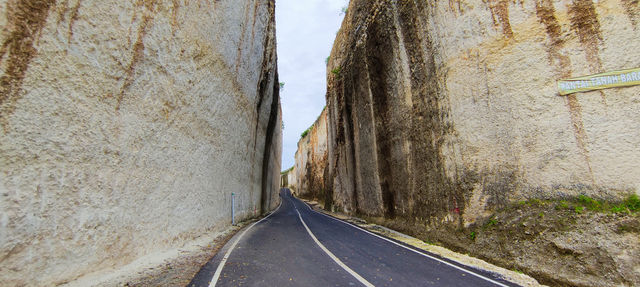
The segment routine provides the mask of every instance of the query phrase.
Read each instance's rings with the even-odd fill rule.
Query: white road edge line
[[[283,198],[282,200],[282,197],[279,206],[272,212],[267,216],[249,226],[236,240],[230,247],[225,254],[223,258],[219,264],[213,277],[209,285],[209,287],[215,287],[220,276],[223,268],[231,253],[237,244],[247,232],[248,231],[255,225],[261,222],[266,219],[272,215],[281,207]]]
[[[509,287],[509,286],[491,279],[484,276],[463,268],[456,265],[437,258],[429,255],[408,247],[400,244],[391,240],[369,231],[358,226],[353,225],[320,212],[314,211],[308,204],[302,203],[306,206],[312,211],[342,223],[348,226],[350,226],[369,234],[401,247],[431,259],[447,265],[472,275],[490,282],[502,287]]]
[[[350,268],[346,265],[338,258],[323,245],[315,236],[311,231],[302,218],[299,212],[296,207],[296,211],[303,225],[308,233],[319,247],[334,261],[341,267],[350,274],[358,280],[359,282],[368,287],[376,287],[369,282]]]

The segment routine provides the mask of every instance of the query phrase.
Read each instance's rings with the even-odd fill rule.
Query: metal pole
[[[235,225],[235,195],[236,194],[232,193],[232,198],[231,202],[232,208],[231,207],[232,213],[232,225],[236,226]]]

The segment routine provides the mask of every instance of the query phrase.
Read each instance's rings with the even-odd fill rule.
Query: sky
[[[343,19],[342,8],[347,6],[349,0],[276,0],[276,28],[279,81],[285,85],[280,93],[284,124],[283,139],[282,170],[288,169],[294,165],[294,156],[301,133],[313,124],[325,105],[326,81],[326,67],[325,60],[329,55],[337,32]]]

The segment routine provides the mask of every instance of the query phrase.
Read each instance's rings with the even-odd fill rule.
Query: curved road
[[[494,274],[468,267],[404,245],[364,230],[351,224],[314,211],[306,204],[293,197],[288,189],[281,189],[281,206],[269,216],[245,228],[234,236],[200,271],[188,286],[519,286],[505,281]]]

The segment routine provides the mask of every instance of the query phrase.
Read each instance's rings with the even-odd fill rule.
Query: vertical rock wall
[[[563,96],[557,94],[556,83],[559,79],[613,70],[640,67],[637,39],[639,35],[637,2],[621,1],[479,1],[373,1],[355,0],[350,3],[347,14],[334,44],[327,71],[328,83],[327,101],[329,140],[328,163],[334,203],[346,211],[392,218],[399,216],[433,223],[448,222],[467,224],[508,203],[528,198],[557,198],[582,194],[600,198],[617,198],[629,193],[639,193],[640,152],[640,123],[635,115],[640,109],[640,87],[621,88]]]
[[[239,219],[256,216],[277,206],[281,148],[280,114],[276,62],[274,1],[168,1],[1,0],[0,5],[0,263],[0,282],[10,286],[59,284],[96,270],[120,266],[151,252],[178,246],[184,241],[209,231],[222,229],[231,223],[231,193],[235,192]]]
[[[612,214],[607,211],[585,213],[544,203],[571,200],[582,194],[597,199],[618,200],[631,194],[640,194],[640,119],[640,86],[620,88],[558,96],[557,80],[603,72],[640,67],[640,15],[637,1],[615,0],[533,0],[529,1],[477,0],[430,1],[352,0],[334,44],[327,70],[327,158],[316,150],[321,145],[312,134],[300,141],[295,161],[300,195],[318,198],[320,192],[334,209],[361,216],[510,268],[522,270],[553,286],[634,286],[638,284],[638,231],[623,231],[638,223],[635,215]],[[527,202],[543,202],[538,207]]]
[[[327,110],[325,108],[310,128],[306,136],[302,137],[298,143],[298,149],[295,155],[294,176],[294,181],[296,195],[308,198],[318,199],[325,202],[327,209],[331,204],[331,194],[327,189],[325,180],[329,177],[326,176],[328,166],[327,163],[328,150],[327,145],[328,141],[327,126]]]

